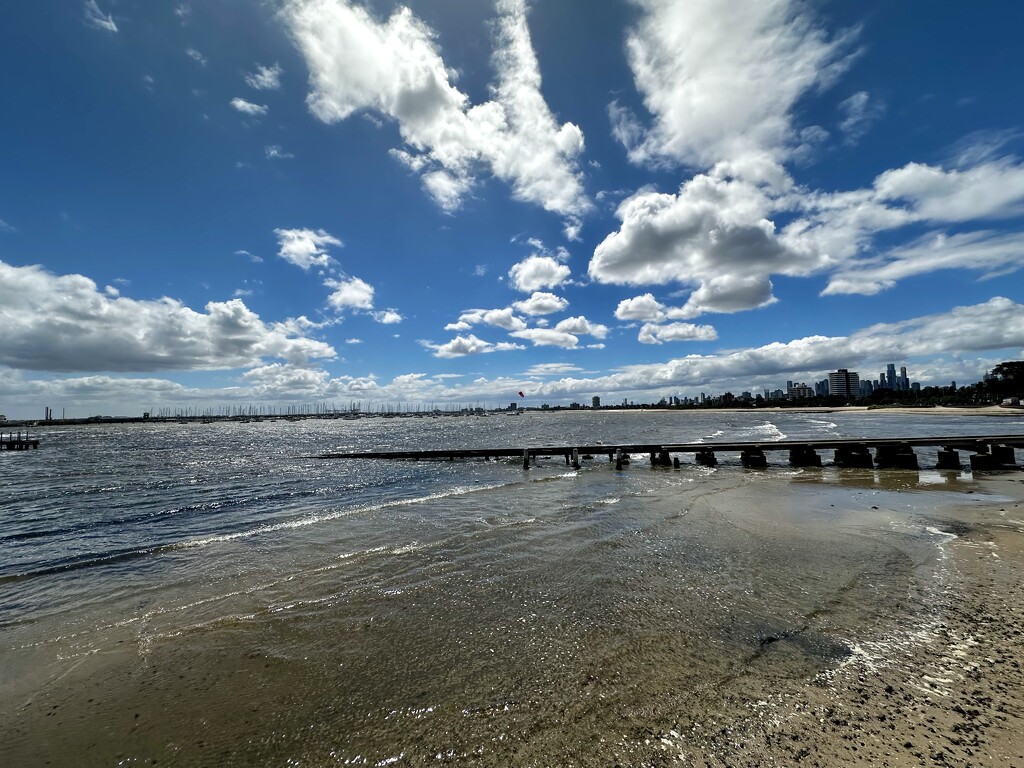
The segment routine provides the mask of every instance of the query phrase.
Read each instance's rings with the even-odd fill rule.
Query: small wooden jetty
[[[6,435],[0,432],[0,450],[13,450],[17,451],[33,449],[38,449],[40,441],[36,438],[31,438],[27,432],[23,435],[20,431],[16,433],[12,432]]]
[[[832,450],[835,466],[846,468],[920,469],[915,448],[937,448],[937,469],[962,470],[960,451],[970,452],[969,463],[972,470],[981,471],[1017,468],[1015,449],[1024,450],[1024,435],[983,435],[905,438],[847,438],[766,442],[658,443],[572,445],[507,448],[340,452],[324,453],[312,458],[330,459],[436,460],[451,461],[458,459],[521,459],[523,468],[527,470],[538,457],[564,457],[566,465],[579,468],[582,460],[605,455],[619,470],[629,463],[633,454],[647,455],[652,466],[678,468],[682,464],[679,455],[693,455],[694,464],[709,467],[718,465],[716,453],[739,453],[741,464],[747,468],[764,468],[768,466],[766,453],[788,452],[788,465],[796,467],[821,467],[823,458],[817,451]]]

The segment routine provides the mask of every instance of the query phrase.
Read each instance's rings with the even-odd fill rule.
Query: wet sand
[[[1024,765],[1024,482],[1020,473],[987,476],[981,481],[986,491],[1013,499],[1005,503],[956,505],[936,511],[935,526],[956,536],[948,545],[951,578],[931,608],[932,621],[914,633],[882,642],[867,643],[835,669],[795,688],[764,697],[762,711],[722,726],[712,715],[706,725],[685,736],[664,738],[665,748],[688,765],[726,766],[938,766]]]

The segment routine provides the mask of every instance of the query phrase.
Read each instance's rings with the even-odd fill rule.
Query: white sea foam
[[[298,529],[354,515],[411,505],[416,505],[477,492],[498,489],[508,484],[493,484],[491,485],[459,486],[443,491],[415,498],[395,500],[379,504],[367,505],[311,515],[301,518],[257,527],[246,531],[224,534],[186,541],[174,546],[180,549],[195,548],[220,543],[243,539],[283,530]]]

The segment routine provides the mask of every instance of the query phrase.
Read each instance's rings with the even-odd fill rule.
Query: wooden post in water
[[[702,449],[696,452],[695,457],[696,463],[702,466],[709,467],[714,467],[718,464],[714,451],[709,449]]]
[[[573,469],[579,470],[581,467],[578,448],[573,448],[572,453],[572,465]]]
[[[958,451],[950,447],[945,447],[937,451],[937,464],[936,468],[942,470],[962,470],[962,465]]]
[[[529,449],[524,449],[523,454],[523,469],[528,471],[530,460],[530,454]]]

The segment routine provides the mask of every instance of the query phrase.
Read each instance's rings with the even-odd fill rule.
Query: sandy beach
[[[935,766],[1024,765],[1024,606],[1024,474],[788,467],[748,470],[726,455],[720,467],[653,468],[640,461],[619,472],[602,459],[575,473],[553,460],[523,473],[516,465],[490,462],[336,465],[303,460],[309,448],[291,443],[297,433],[313,445],[326,427],[311,423],[235,427],[207,450],[182,454],[176,475],[167,478],[168,436],[125,427],[150,471],[142,487],[119,486],[124,453],[112,449],[70,504],[51,501],[52,488],[40,485],[9,524],[25,526],[22,537],[5,541],[9,552],[32,551],[40,537],[30,523],[40,508],[54,511],[55,546],[65,548],[115,534],[105,555],[80,568],[80,556],[1,581],[8,618],[0,627],[0,765],[9,766],[209,765],[522,766]],[[757,436],[837,432],[841,416],[772,419],[690,414],[602,415],[607,440],[621,439],[615,425],[708,435],[722,428]],[[278,457],[245,451],[236,465],[224,466],[222,455],[258,430],[279,430]],[[550,432],[549,418],[570,435],[577,415],[515,419],[524,439]],[[83,431],[51,449],[53,467],[81,467]],[[146,536],[172,514],[182,517],[170,545],[155,547]],[[480,420],[488,444],[510,427]],[[933,427],[905,417],[898,429],[911,435]],[[367,424],[361,429],[423,429],[423,425]],[[850,433],[891,420],[861,417]],[[179,424],[169,436],[177,441],[193,433]],[[78,529],[89,513],[98,525]]]
[[[1024,583],[1024,476],[1018,473],[986,476],[982,481],[985,490],[1007,498],[995,503],[954,505],[935,511],[935,527],[949,534],[950,578],[932,608],[932,621],[915,633],[860,648],[834,671],[765,697],[763,709],[722,728],[710,712],[707,725],[685,736],[660,735],[667,749],[686,764],[712,766],[916,766],[1024,765],[1024,603],[1020,600]]]

